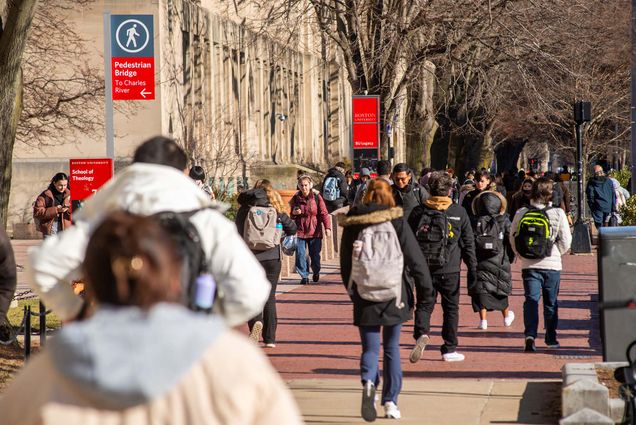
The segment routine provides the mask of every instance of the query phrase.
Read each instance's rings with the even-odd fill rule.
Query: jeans
[[[391,326],[383,326],[382,330],[384,353],[383,363],[384,367],[383,373],[382,404],[391,401],[397,404],[397,399],[402,387],[402,372],[400,360],[400,334],[402,325],[399,324]],[[363,349],[360,366],[361,370],[361,380],[363,384],[367,381],[373,382],[377,387],[380,382],[379,375],[380,333],[380,326],[360,326],[359,330]]]
[[[525,336],[537,337],[538,319],[538,305],[541,295],[543,295],[543,312],[546,332],[545,335],[545,343],[550,344],[557,343],[557,336],[556,331],[558,324],[558,295],[560,283],[560,271],[553,270],[531,269],[524,269],[522,273],[524,288],[525,301],[523,307],[525,331],[524,332]]]
[[[414,334],[415,339],[424,334],[428,334],[430,330],[430,319],[434,309],[438,292],[441,295],[441,303],[443,314],[442,336],[444,343],[440,348],[442,354],[450,353],[455,351],[458,344],[458,340],[457,336],[459,317],[459,303],[460,293],[459,289],[460,273],[447,273],[445,274],[432,274],[433,288],[434,286],[432,301],[428,300],[426,302],[418,300],[416,304]]]
[[[250,332],[255,322],[260,320],[263,324],[263,340],[265,344],[276,342],[277,317],[276,302],[275,294],[280,275],[281,267],[281,262],[280,258],[275,260],[268,260],[260,261],[261,266],[262,266],[271,285],[270,295],[264,306],[263,312],[247,322],[250,330]]]
[[[295,264],[297,273],[304,279],[308,278],[309,272],[309,262],[306,256],[307,246],[311,263],[311,269],[314,274],[318,274],[321,268],[320,259],[322,244],[322,238],[311,238],[309,239],[298,239]]]

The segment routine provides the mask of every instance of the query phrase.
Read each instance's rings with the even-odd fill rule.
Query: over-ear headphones
[[[297,182],[297,189],[300,190],[302,189],[300,187],[302,179],[303,180],[307,180],[309,181],[310,189],[313,189],[314,184],[312,179],[311,176],[305,174],[300,176],[299,175]]]

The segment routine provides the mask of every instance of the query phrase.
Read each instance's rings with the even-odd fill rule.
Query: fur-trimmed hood
[[[499,193],[499,192],[491,190],[481,191],[473,200],[471,208],[474,215],[478,216],[487,215],[504,215],[507,208],[507,202],[504,196]]]
[[[343,227],[359,225],[366,225],[377,224],[389,221],[403,217],[403,209],[400,207],[395,207],[389,208],[385,206],[374,204],[364,204],[353,208],[346,214],[338,214],[338,225]]]

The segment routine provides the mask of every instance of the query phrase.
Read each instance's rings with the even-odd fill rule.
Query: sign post
[[[368,168],[373,174],[377,174],[377,162],[380,157],[380,149],[379,145],[380,135],[380,96],[353,96],[352,103],[352,139],[354,170],[356,172],[360,172],[362,168]]]

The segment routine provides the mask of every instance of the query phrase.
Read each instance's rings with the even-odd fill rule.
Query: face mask
[[[529,195],[531,193],[531,189],[529,190],[525,190],[524,188],[523,192],[525,195]]]

